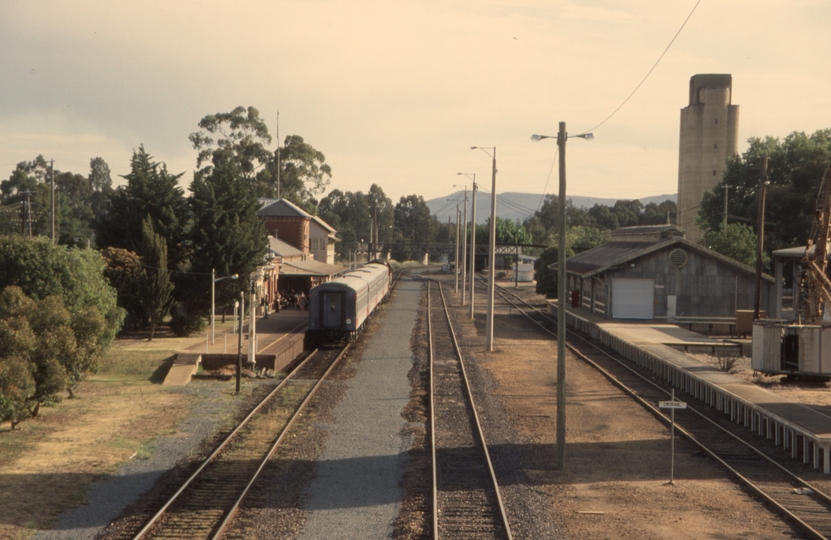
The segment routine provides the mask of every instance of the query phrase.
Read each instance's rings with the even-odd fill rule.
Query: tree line
[[[825,170],[831,163],[831,129],[821,129],[809,135],[803,132],[793,132],[783,139],[768,136],[748,138],[748,148],[743,154],[728,158],[722,181],[710,192],[704,194],[696,221],[705,232],[705,245],[721,253],[752,266],[755,262],[758,227],[761,165],[763,156],[768,155],[768,184],[766,188],[764,247],[763,261],[767,270],[771,270],[769,264],[773,251],[790,247],[805,246],[815,224],[816,208]],[[725,193],[727,197],[727,213],[723,212]]]
[[[790,247],[805,246],[815,225],[818,200],[825,171],[831,164],[831,129],[820,129],[812,134],[793,132],[782,139],[770,136],[749,138],[746,152],[728,158],[724,175],[714,190],[705,193],[698,210],[697,223],[705,233],[703,243],[706,247],[752,267],[756,262],[759,215],[760,183],[763,156],[768,155],[768,172],[764,213],[764,236],[763,269],[771,273],[772,251]],[[612,207],[599,205],[587,210],[574,208],[568,201],[566,211],[567,230],[566,234],[567,256],[607,241],[611,230],[621,226],[644,224],[676,223],[676,206],[671,201],[643,206],[639,201],[619,201]],[[558,233],[557,222],[558,212],[556,195],[548,195],[539,212],[524,222],[536,243],[555,246]],[[547,266],[557,261],[557,247],[543,251],[537,263],[539,292],[556,294],[555,276],[547,272]]]
[[[151,340],[159,322],[173,312],[172,327],[184,335],[204,325],[203,315],[209,310],[212,268],[218,276],[236,274],[247,276],[262,262],[267,250],[267,235],[258,214],[260,199],[281,196],[314,213],[319,203],[314,198],[327,187],[332,172],[323,155],[297,135],[289,135],[276,151],[267,149],[272,140],[256,108],[236,107],[232,112],[205,115],[189,138],[197,153],[196,168],[187,196],[179,184],[182,174],[169,172],[164,162],[156,160],[142,145],[133,152],[125,184],[114,189],[109,166],[101,157],[92,158],[88,176],[57,170],[42,156],[18,164],[7,179],[0,182],[0,421],[9,420],[14,424],[38,412],[40,405],[58,401],[60,392],[73,390],[88,373],[94,372],[115,334],[124,327],[148,326]],[[229,305],[247,286],[247,279],[217,282],[217,306]],[[51,196],[54,182],[56,246],[48,238],[52,228]]]

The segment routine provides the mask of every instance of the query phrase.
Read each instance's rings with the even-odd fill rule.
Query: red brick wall
[[[274,217],[266,217],[265,226],[268,233],[274,236],[298,249],[302,250],[305,254],[309,254],[309,220],[304,218]]]

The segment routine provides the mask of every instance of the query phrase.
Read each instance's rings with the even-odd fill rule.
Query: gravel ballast
[[[300,538],[304,540],[327,538],[389,538],[402,498],[401,480],[411,442],[402,432],[405,422],[402,413],[410,398],[411,389],[407,376],[414,363],[409,341],[416,323],[422,283],[405,281],[399,284],[395,295],[386,307],[383,322],[365,346],[355,377],[349,381],[349,387],[334,412],[337,422],[330,426],[331,431],[317,465],[317,476],[307,490],[305,508],[308,517]]]

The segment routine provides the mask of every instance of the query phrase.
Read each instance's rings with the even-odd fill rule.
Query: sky
[[[17,163],[43,155],[59,170],[88,175],[90,159],[99,155],[109,163],[116,184],[123,184],[132,153],[140,145],[189,185],[197,156],[188,139],[202,117],[243,105],[257,108],[274,136],[279,111],[280,137],[299,135],[324,154],[333,172],[329,189],[364,192],[377,183],[393,201],[413,193],[429,199],[452,193],[474,173],[482,191],[491,192],[491,157],[471,146],[497,147],[496,192],[557,193],[556,140],[531,141],[530,134],[556,135],[561,120],[572,135],[594,128],[615,111],[642,81],[693,10],[691,17],[653,72],[620,110],[594,131],[595,140],[570,139],[566,145],[568,195],[631,199],[677,192],[679,110],[688,104],[689,77],[699,73],[728,73],[733,75],[733,104],[739,105],[740,153],[749,137],[783,137],[794,131],[812,132],[831,126],[830,3],[826,0],[469,0],[243,0],[235,1],[0,0],[0,179],[8,178]]]

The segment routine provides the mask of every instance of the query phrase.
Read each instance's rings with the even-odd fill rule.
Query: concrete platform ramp
[[[202,355],[193,353],[179,353],[175,360],[163,382],[163,385],[178,386],[185,386],[190,382],[193,375],[197,372],[201,359]]]

